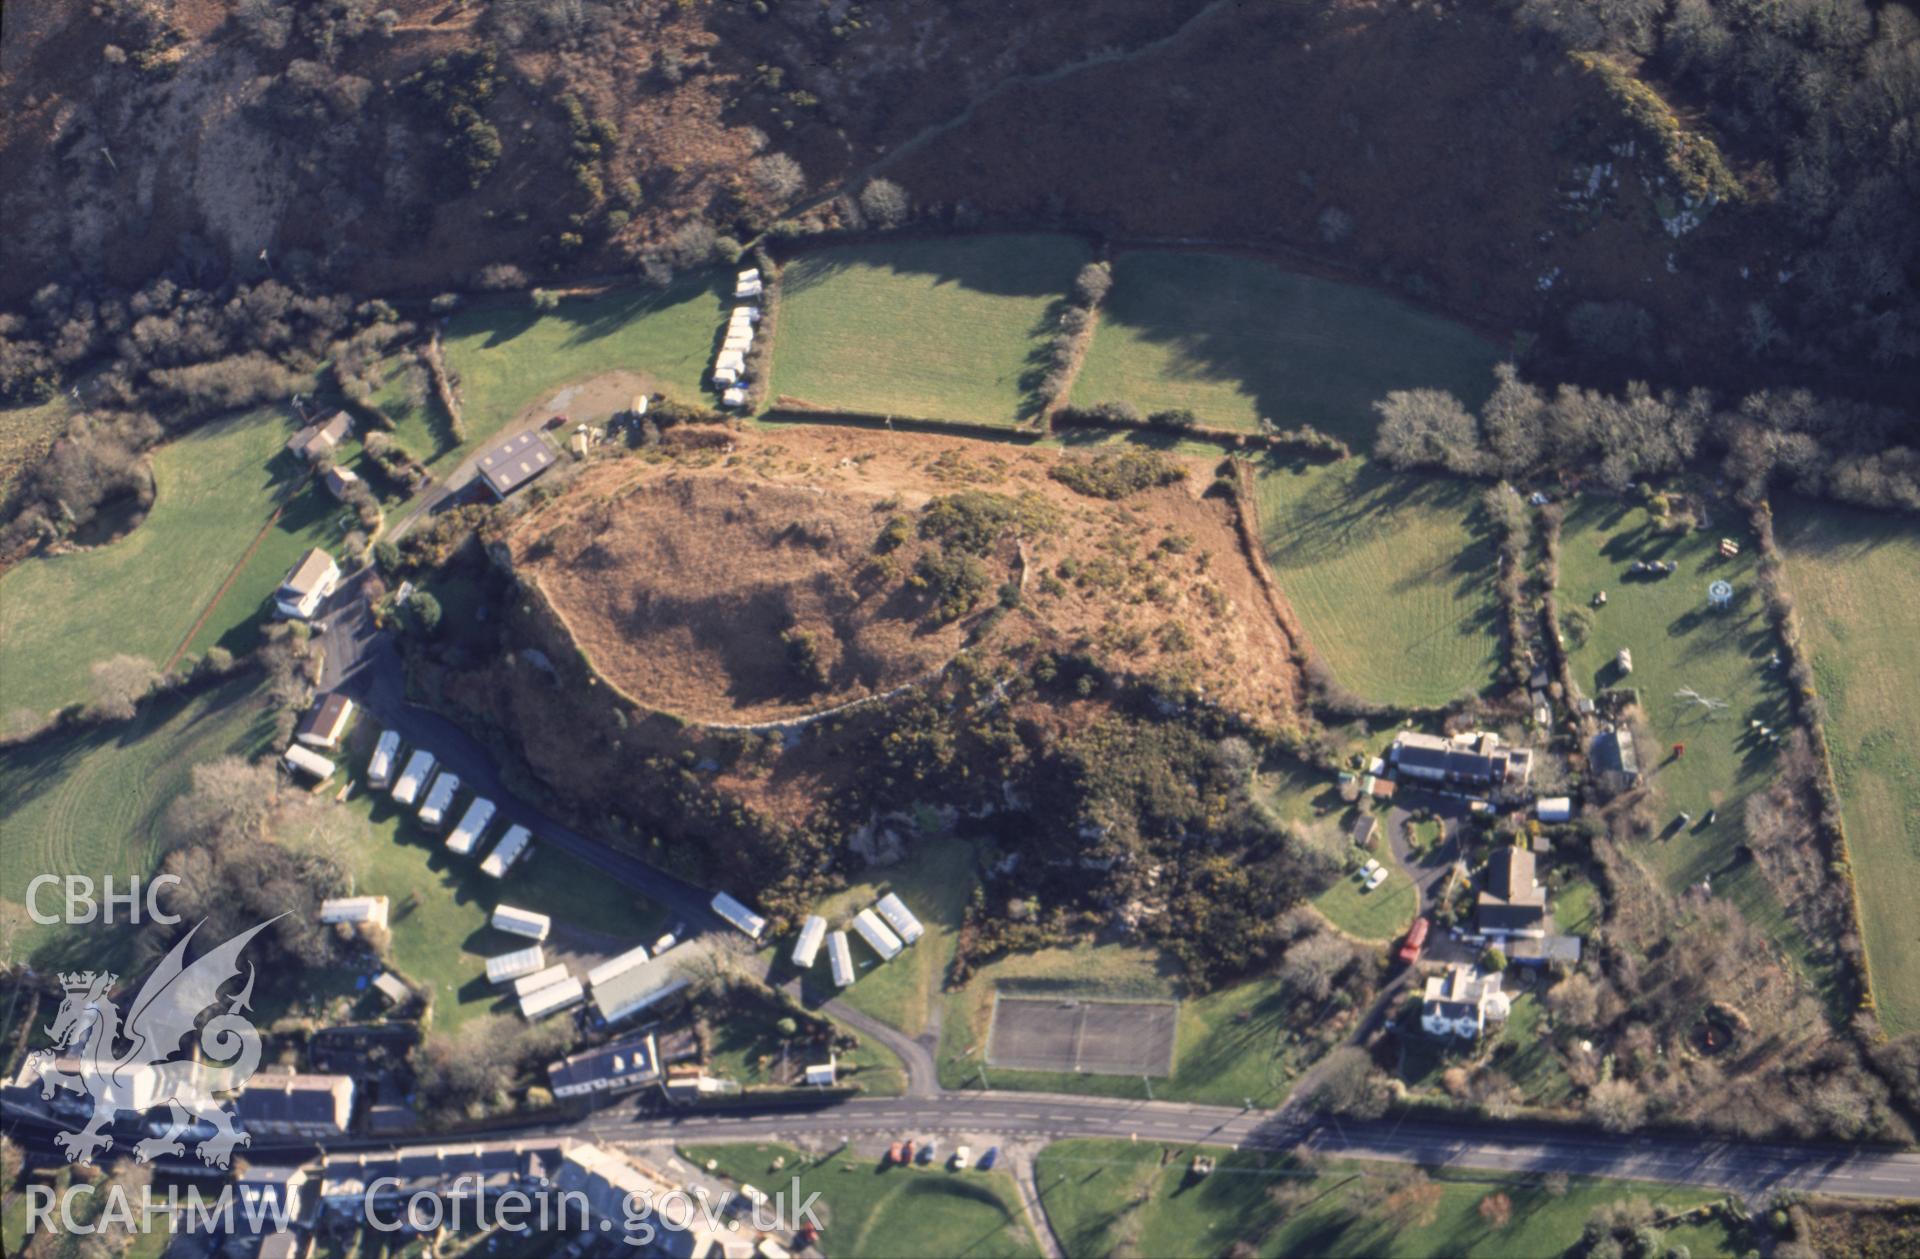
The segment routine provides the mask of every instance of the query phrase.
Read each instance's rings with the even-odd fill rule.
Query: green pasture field
[[[1053,320],[1079,269],[1090,256],[1083,241],[1059,235],[1009,235],[904,240],[834,247],[806,253],[783,268],[773,361],[772,393],[824,407],[925,418],[1012,424],[1035,414],[1034,388],[1046,368],[1044,358]]]
[[[1266,558],[1277,584],[1303,626],[1309,642],[1345,687],[1370,701],[1435,705],[1490,686],[1497,670],[1499,640],[1494,548],[1480,524],[1479,486],[1463,480],[1394,473],[1369,459],[1355,458],[1328,464],[1263,463],[1256,479],[1256,503]]]
[[[1719,507],[1714,528],[1667,535],[1654,529],[1647,509],[1620,499],[1587,495],[1569,503],[1562,534],[1559,600],[1563,621],[1604,589],[1607,606],[1592,610],[1593,628],[1583,645],[1568,641],[1571,672],[1585,695],[1624,684],[1638,689],[1652,744],[1638,749],[1642,770],[1654,788],[1663,823],[1639,854],[1675,894],[1711,875],[1714,896],[1730,898],[1824,985],[1828,977],[1811,966],[1805,941],[1754,864],[1737,856],[1744,834],[1742,807],[1747,796],[1768,783],[1776,758],[1774,748],[1748,730],[1751,720],[1779,730],[1789,719],[1784,673],[1769,664],[1776,647],[1755,579],[1756,551],[1743,523]],[[1627,576],[1636,559],[1676,561],[1679,571],[1654,580]],[[1708,609],[1707,588],[1714,579],[1727,579],[1736,590],[1732,608],[1718,612]],[[1743,544],[1738,558],[1721,559],[1717,544],[1724,535]],[[1633,655],[1633,673],[1622,677],[1614,661],[1623,647]],[[1685,689],[1726,706],[1712,710],[1678,694]],[[1691,824],[1675,826],[1681,811],[1692,814]],[[1676,743],[1686,748],[1677,759],[1670,750]]]
[[[1892,1035],[1920,1030],[1920,930],[1914,915],[1915,896],[1920,894],[1920,717],[1920,528],[1896,517],[1796,502],[1781,512],[1775,526],[1814,669],[1816,688],[1827,704],[1826,727],[1859,899],[1863,933],[1879,1017]]]
[[[725,322],[732,275],[708,271],[683,277],[664,290],[633,286],[588,297],[565,298],[551,311],[537,311],[525,293],[479,300],[452,316],[441,343],[446,366],[456,379],[467,436],[457,441],[431,393],[423,406],[412,406],[402,385],[403,365],[396,364],[375,400],[396,421],[395,440],[442,476],[529,407],[552,399],[560,390],[615,370],[634,374],[677,401],[706,404],[713,400],[701,388]]]
[[[217,642],[242,650],[252,646],[269,596],[304,549],[317,544],[335,550],[344,533],[343,514],[306,467],[282,448],[294,429],[279,408],[261,408],[206,423],[157,449],[152,459],[157,492],[150,514],[127,535],[105,546],[73,554],[31,558],[0,578],[0,711],[28,710],[36,714],[88,698],[93,663],[125,652],[164,666],[284,500],[286,509],[189,645],[196,653]]]
[[[1243,1241],[1259,1256],[1362,1256],[1368,1259],[1414,1259],[1471,1254],[1476,1259],[1530,1259],[1576,1252],[1587,1217],[1599,1206],[1638,1196],[1675,1211],[1710,1204],[1721,1197],[1710,1190],[1648,1183],[1577,1179],[1558,1197],[1534,1177],[1453,1170],[1430,1171],[1433,1187],[1425,1194],[1403,1192],[1368,1206],[1368,1179],[1405,1173],[1364,1162],[1339,1161],[1307,1171],[1284,1154],[1184,1147],[1163,1167],[1161,1145],[1092,1139],[1054,1142],[1042,1151],[1034,1170],[1047,1216],[1068,1255],[1219,1255]],[[1710,1218],[1663,1230],[1663,1249],[1684,1245],[1696,1259],[1738,1253],[1724,1225]],[[1512,1217],[1497,1228],[1479,1210],[1481,1201],[1496,1193],[1507,1195]],[[1218,1161],[1212,1174],[1196,1180],[1187,1170],[1195,1153],[1209,1154]],[[1274,1202],[1275,1191],[1287,1197],[1289,1206]]]
[[[4,952],[43,971],[61,966],[124,967],[125,932],[96,925],[42,926],[28,921],[25,900],[28,881],[42,874],[114,877],[116,890],[153,869],[161,852],[165,809],[189,784],[192,765],[229,755],[252,756],[266,749],[273,737],[273,717],[255,677],[239,677],[189,698],[163,697],[146,705],[134,720],[43,737],[0,756],[0,819],[4,819],[4,847],[0,854],[0,929],[18,931]],[[42,912],[51,908],[43,891]]]
[[[796,1177],[801,1201],[818,1192],[813,1210],[822,1223],[821,1249],[837,1257],[863,1259],[904,1254],[954,1256],[983,1259],[1036,1255],[1040,1252],[1020,1205],[1018,1186],[1007,1170],[950,1172],[944,1164],[953,1147],[943,1142],[941,1161],[925,1166],[881,1168],[846,1147],[815,1159],[793,1147],[778,1144],[682,1146],[681,1157],[702,1168],[712,1160],[716,1173],[738,1184],[752,1184],[770,1194],[785,1193],[791,1212]]]
[[[1257,259],[1207,252],[1143,249],[1117,255],[1112,288],[1071,396],[1075,405],[1127,400],[1145,411],[1189,408],[1207,425],[1254,430],[1263,416],[1286,428],[1310,425],[1362,448],[1370,445],[1376,421],[1371,405],[1392,390],[1426,387],[1448,389],[1474,407],[1490,392],[1499,350],[1470,329],[1373,289],[1300,274]]]

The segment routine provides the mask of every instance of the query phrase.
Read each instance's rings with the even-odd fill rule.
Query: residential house
[[[482,480],[495,497],[502,500],[533,480],[554,463],[554,454],[536,430],[525,430],[500,442],[480,455],[477,466]]]
[[[338,746],[351,720],[355,706],[352,700],[339,692],[331,692],[318,698],[305,714],[296,729],[296,740],[311,746],[330,750]]]
[[[337,501],[346,502],[355,492],[355,487],[361,485],[361,479],[350,469],[338,466],[329,468],[322,476],[323,485]]]
[[[235,1117],[246,1131],[256,1136],[294,1136],[318,1139],[336,1138],[347,1132],[352,1112],[355,1081],[349,1076],[262,1071],[252,1076],[234,1100]]]
[[[294,1231],[309,1222],[307,1188],[312,1174],[303,1166],[251,1164],[235,1176],[233,1219],[234,1237],[262,1238],[256,1255],[300,1255],[300,1235]]]
[[[1502,991],[1502,977],[1496,973],[1480,973],[1471,965],[1455,964],[1442,976],[1428,976],[1424,989],[1421,1019],[1423,1029],[1434,1036],[1478,1037],[1484,1032],[1488,1023],[1505,1021],[1510,1011],[1509,999]]]
[[[351,436],[353,431],[351,417],[343,410],[305,426],[288,440],[286,448],[297,456],[311,462],[335,454],[339,446]]]
[[[547,1066],[550,1090],[556,1099],[623,1092],[661,1079],[659,1052],[654,1036],[647,1034],[614,1041],[594,1049],[571,1055]]]
[[[512,1189],[538,1190],[557,1166],[565,1142],[558,1139],[549,1141],[488,1141],[411,1146],[367,1152],[328,1153],[322,1158],[319,1195],[326,1207],[357,1225],[364,1222],[366,1210],[376,1206],[384,1218],[394,1218],[396,1209],[418,1194],[487,1198]],[[577,1210],[568,1219],[578,1222]]]
[[[635,1238],[645,1237],[653,1252],[671,1259],[693,1259],[697,1256],[751,1257],[753,1244],[743,1229],[730,1236],[707,1228],[698,1212],[659,1211],[640,1217],[634,1204],[663,1201],[668,1194],[687,1192],[653,1166],[617,1149],[582,1142],[565,1149],[553,1182],[571,1201],[584,1202],[588,1232],[618,1238],[632,1230]]]
[[[1402,778],[1472,791],[1484,791],[1524,784],[1532,771],[1532,752],[1528,749],[1505,746],[1498,734],[1490,732],[1467,732],[1447,738],[1408,731],[1398,735],[1387,756]]]
[[[1536,855],[1523,848],[1509,846],[1499,848],[1489,862],[1477,906],[1477,919],[1480,931],[1491,936],[1516,936],[1537,937],[1545,935],[1546,903],[1545,889],[1536,878]]]
[[[338,565],[327,552],[319,548],[312,548],[306,552],[285,577],[275,596],[275,610],[284,618],[306,620],[314,616],[323,602],[337,587],[341,574]]]

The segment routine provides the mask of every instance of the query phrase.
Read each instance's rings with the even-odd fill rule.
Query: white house
[[[499,985],[540,971],[545,968],[545,951],[539,944],[489,958],[486,964],[486,976],[490,984]]]
[[[878,900],[876,907],[880,915],[899,936],[904,943],[910,945],[923,936],[924,928],[917,918],[904,904],[896,894],[889,892]]]
[[[877,915],[870,909],[863,909],[854,917],[853,926],[871,948],[884,960],[891,960],[901,952],[903,947],[899,939]]]
[[[443,770],[435,779],[418,813],[418,818],[422,825],[437,830],[446,825],[446,816],[460,787],[459,776]]]
[[[531,844],[531,834],[527,827],[516,824],[509,829],[494,850],[481,864],[482,872],[493,878],[502,878],[517,860],[524,856]]]
[[[436,763],[435,755],[426,749],[416,749],[406,764],[391,790],[391,797],[396,803],[411,806],[416,800],[425,781],[432,772]]]
[[[324,781],[333,776],[336,767],[333,761],[304,746],[296,744],[289,748],[283,757],[284,764],[291,770],[310,775],[318,781]]]
[[[310,620],[321,604],[336,588],[341,575],[337,564],[327,552],[319,548],[312,548],[304,554],[285,577],[275,596],[275,608],[281,616],[292,619]]]
[[[374,789],[385,789],[390,785],[394,763],[400,751],[400,737],[396,731],[386,730],[379,737],[368,768],[368,783]]]
[[[711,908],[720,917],[756,941],[764,931],[766,924],[765,919],[725,892],[719,892],[712,898]]]
[[[1480,974],[1470,965],[1454,964],[1445,976],[1431,976],[1426,980],[1421,1019],[1423,1029],[1432,1035],[1474,1038],[1482,1034],[1488,1023],[1505,1021],[1510,1011],[1509,998],[1501,991],[1502,977],[1498,974]]]
[[[832,972],[835,984],[843,989],[853,984],[855,976],[848,939],[845,931],[833,931],[828,938],[828,946]]]
[[[811,915],[805,922],[793,949],[792,960],[796,968],[803,970],[809,969],[814,963],[824,939],[827,925],[825,919],[818,915]]]
[[[321,903],[318,920],[323,924],[347,923],[372,925],[384,928],[388,924],[389,898],[383,895],[326,899]]]
[[[463,856],[471,855],[495,812],[495,807],[491,801],[476,797],[469,805],[461,819],[447,839],[446,847],[455,854]]]
[[[551,930],[551,921],[549,916],[502,904],[496,907],[490,921],[495,929],[543,942]]]

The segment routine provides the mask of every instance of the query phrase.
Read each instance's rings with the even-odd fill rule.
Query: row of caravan
[[[873,906],[861,909],[852,919],[852,927],[883,962],[892,960],[924,934],[924,927],[896,894],[888,893]],[[805,921],[791,955],[794,966],[803,971],[812,968],[824,941],[828,950],[830,965],[836,986],[846,988],[854,982],[855,974],[847,934],[843,929],[828,933],[826,918],[814,914]]]
[[[422,826],[435,832],[446,829],[461,787],[460,777],[438,765],[435,755],[427,748],[416,748],[402,761],[402,745],[397,731],[387,730],[380,735],[368,767],[368,781],[371,788],[388,790],[394,803],[411,808],[418,802],[417,817]],[[483,845],[485,834],[496,813],[496,805],[485,797],[473,796],[447,835],[444,846],[457,856],[473,856]],[[493,850],[480,865],[483,872],[494,878],[504,878],[513,865],[530,852],[532,837],[527,827],[517,824],[509,826]]]

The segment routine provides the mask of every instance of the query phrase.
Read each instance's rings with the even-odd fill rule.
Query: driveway
[[[1437,904],[1440,889],[1459,854],[1458,832],[1465,809],[1463,803],[1417,793],[1398,797],[1389,811],[1387,822],[1388,837],[1395,860],[1414,882],[1419,893],[1421,914],[1429,913]],[[1413,820],[1412,809],[1426,808],[1438,815],[1443,829],[1442,841],[1423,856],[1414,851],[1408,829]]]

